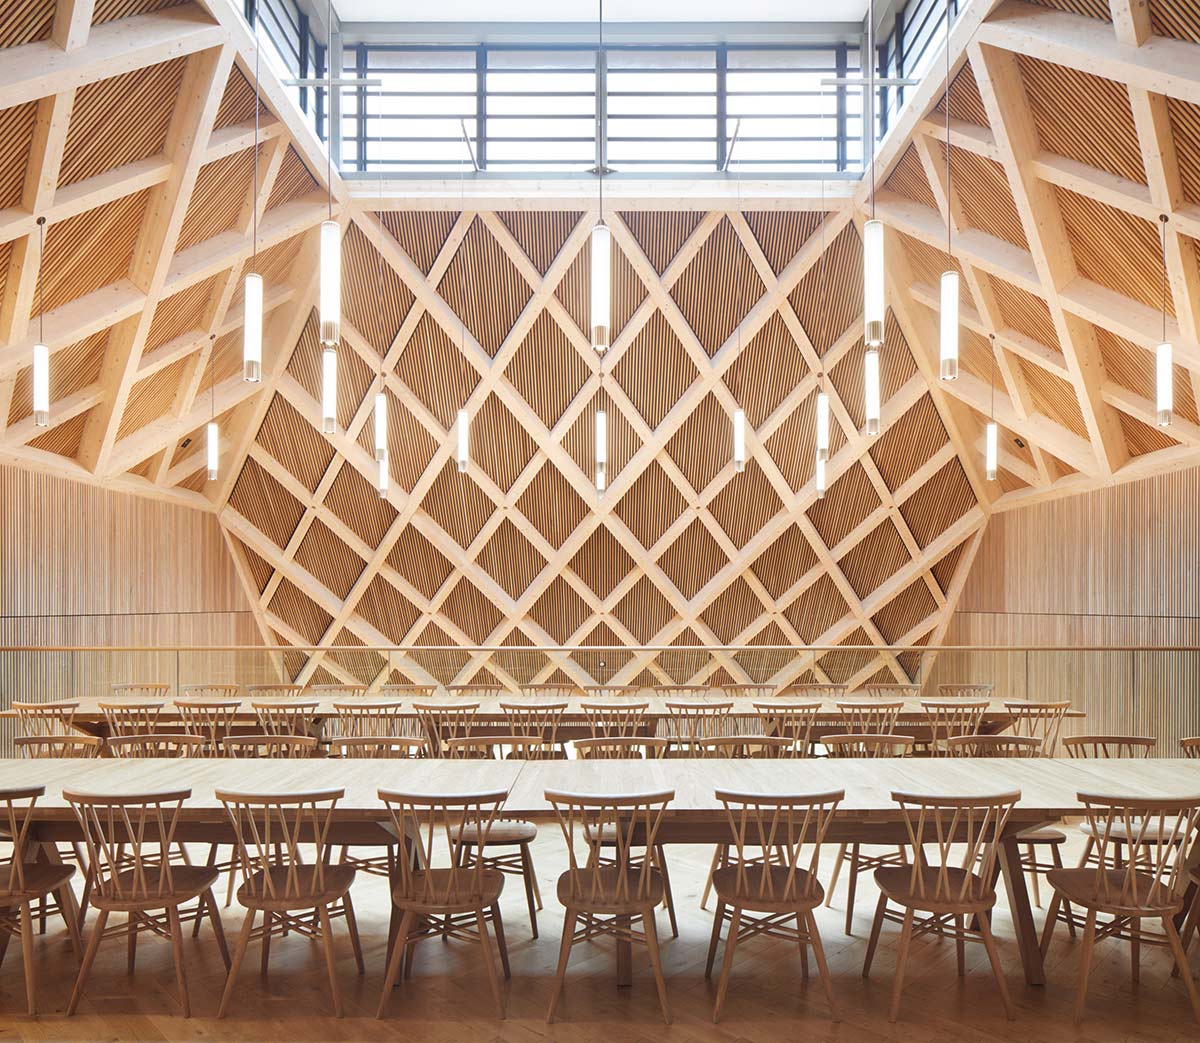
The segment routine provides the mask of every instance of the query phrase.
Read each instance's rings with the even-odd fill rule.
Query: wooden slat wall
[[[946,644],[1092,646],[1200,645],[1200,590],[1195,569],[1200,543],[1200,477],[1194,469],[995,516],[991,519],[946,638]],[[1021,652],[1005,653],[942,653],[932,671],[928,683],[962,679],[992,680],[1003,697],[1053,699],[1069,697],[1088,714],[1087,724],[1075,724],[1076,731],[1135,732],[1159,736],[1159,755],[1176,755],[1180,736],[1200,734],[1200,653],[1120,652]]]
[[[162,646],[255,645],[262,643],[214,515],[22,470],[0,468],[0,502],[5,524],[0,529],[0,644],[7,646],[120,645]],[[266,654],[177,654],[165,652],[130,655],[114,653],[0,654],[0,708],[14,699],[61,698],[74,693],[97,692],[109,683],[137,679],[183,684],[212,680],[265,678],[270,666]],[[11,729],[0,725],[0,756],[6,750]]]

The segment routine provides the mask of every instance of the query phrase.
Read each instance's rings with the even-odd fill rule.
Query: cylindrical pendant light
[[[374,429],[375,459],[382,462],[387,460],[388,451],[387,447],[388,433],[387,408],[387,395],[382,389],[375,395],[374,408]]]
[[[864,391],[865,433],[869,436],[878,435],[880,430],[880,360],[879,351],[869,347],[864,354]]]
[[[598,410],[595,419],[595,485],[598,493],[603,493],[607,486],[607,419],[605,410]]]
[[[382,500],[387,497],[389,486],[389,477],[388,462],[386,458],[382,458],[378,460],[378,472],[377,487],[379,496]]]
[[[243,372],[244,380],[256,383],[261,381],[263,313],[263,281],[259,274],[251,273],[246,275],[244,283],[243,350]]]
[[[940,320],[940,376],[942,380],[951,381],[957,379],[959,372],[959,275],[957,271],[946,271],[941,277]]]
[[[32,404],[35,427],[47,427],[49,422],[49,404],[50,396],[49,373],[49,351],[44,339],[44,311],[43,276],[45,245],[45,217],[39,217],[37,221],[39,230],[38,285],[38,339],[33,348],[32,359]]]
[[[335,431],[337,422],[337,352],[333,347],[327,345],[322,351],[322,429],[324,433],[331,434]]]
[[[830,427],[829,398],[825,391],[820,391],[817,396],[816,405],[816,452],[818,461],[826,461],[829,455],[830,437]]]
[[[864,237],[864,340],[869,347],[877,347],[882,344],[884,336],[884,227],[881,221],[873,219],[866,222],[863,227]]]
[[[816,494],[819,499],[823,499],[826,491],[826,461],[818,457],[815,463],[815,478]]]
[[[592,228],[590,247],[591,251],[591,333],[592,344],[596,351],[603,353],[610,345],[610,276],[611,234],[608,226],[601,223]]]
[[[985,474],[988,481],[996,481],[997,473],[998,449],[998,425],[993,419],[986,424],[985,437]]]
[[[457,466],[459,472],[464,473],[468,470],[469,464],[469,415],[465,409],[460,409],[457,414]]]
[[[1167,338],[1167,319],[1168,275],[1166,253],[1167,215],[1163,213],[1160,217],[1161,229],[1162,266],[1162,299],[1161,306],[1162,334],[1161,343],[1157,346],[1155,359],[1156,389],[1156,412],[1158,425],[1164,427],[1170,426],[1173,419],[1174,395],[1173,349]]]
[[[744,470],[747,458],[745,422],[745,415],[743,409],[736,409],[733,415],[733,459],[735,471],[740,472]]]
[[[321,223],[320,238],[320,340],[323,345],[337,345],[340,340],[341,257],[339,225],[335,220],[328,220]]]
[[[207,442],[206,447],[207,469],[207,476],[210,481],[216,480],[218,476],[219,448],[219,431],[217,422],[213,420],[207,424]]]

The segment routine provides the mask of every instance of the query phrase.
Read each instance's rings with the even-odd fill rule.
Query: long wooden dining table
[[[1177,759],[1103,760],[1015,759],[711,759],[519,761],[515,760],[172,759],[0,760],[0,788],[40,785],[47,791],[36,807],[30,836],[50,858],[57,858],[56,842],[80,839],[79,825],[62,795],[63,789],[112,795],[190,788],[191,796],[180,815],[179,840],[232,843],[233,832],[225,811],[213,792],[217,788],[278,794],[326,789],[344,790],[335,813],[333,843],[393,845],[396,838],[386,830],[387,812],[377,796],[380,789],[429,794],[507,791],[504,815],[544,824],[556,821],[546,790],[599,794],[674,791],[659,837],[666,844],[717,844],[729,838],[729,825],[716,791],[802,795],[843,789],[845,793],[827,837],[833,843],[899,844],[908,839],[893,792],[966,796],[1018,791],[1021,795],[1005,829],[999,861],[1026,982],[1044,984],[1043,965],[1017,844],[1018,832],[1082,814],[1078,793],[1147,797],[1200,797],[1200,762]],[[618,952],[618,966],[628,966],[628,952]]]

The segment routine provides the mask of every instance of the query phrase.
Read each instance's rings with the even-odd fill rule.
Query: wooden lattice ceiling
[[[0,0],[0,461],[216,510],[266,641],[286,645],[637,645],[937,645],[990,512],[1200,462],[1200,63],[1200,14],[1185,0],[970,3],[953,32],[948,143],[941,80],[932,72],[879,155],[877,211],[888,227],[889,318],[884,359],[884,434],[862,437],[860,267],[867,189],[820,212],[801,199],[697,210],[614,203],[614,344],[602,361],[587,344],[588,236],[596,211],[518,198],[511,209],[461,209],[451,196],[408,206],[333,183],[334,214],[344,227],[344,313],[337,434],[320,434],[315,228],[326,215],[323,150],[275,80],[267,80],[255,182],[251,40],[229,0]],[[267,307],[265,383],[240,380],[241,287],[256,213]],[[1152,351],[1159,338],[1158,213],[1168,213],[1169,332],[1177,347],[1176,422],[1154,427]],[[560,654],[527,676],[684,679],[662,656]],[[950,263],[962,270],[963,374],[955,383],[936,381],[937,278]],[[915,660],[883,652],[800,658],[778,676],[906,679]],[[289,672],[304,679],[374,681],[391,673],[374,652],[288,655]],[[28,363],[37,328],[39,271],[52,364],[52,427],[32,425]],[[813,407],[822,378],[832,394],[835,428],[827,497],[818,500],[813,480]],[[391,493],[376,496],[369,417],[379,372],[390,396]],[[600,498],[592,487],[591,426],[598,407],[610,413],[610,489]],[[1002,439],[1000,480],[984,482],[980,446],[993,383]],[[449,429],[459,407],[472,414],[472,469],[457,473]],[[219,481],[206,482],[201,432],[215,414],[225,441]],[[731,466],[730,415],[747,412],[751,461],[742,474]],[[732,655],[715,664],[731,680],[756,672]],[[450,672],[469,679],[485,657],[461,655]],[[953,261],[944,254],[947,207],[954,225]],[[44,263],[34,221],[48,218]],[[952,188],[947,202],[945,147],[951,148]]]

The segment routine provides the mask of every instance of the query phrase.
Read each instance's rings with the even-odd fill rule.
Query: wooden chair
[[[645,716],[650,704],[643,701],[632,701],[622,698],[604,702],[581,702],[580,707],[591,733],[592,738],[625,738],[641,735],[645,725]]]
[[[1200,759],[1200,736],[1196,737],[1185,737],[1180,740],[1181,751],[1186,759]]]
[[[434,685],[405,683],[384,685],[379,688],[377,695],[381,701],[430,701],[436,698],[438,687]],[[408,713],[396,722],[397,735],[416,738],[425,738],[425,733],[418,718],[412,713]]]
[[[831,906],[833,894],[844,866],[848,864],[848,882],[844,933],[849,936],[852,932],[858,876],[878,869],[908,865],[907,854],[903,844],[894,852],[863,852],[863,845],[857,842],[839,844],[827,891],[826,908]],[[905,757],[911,754],[915,740],[911,735],[862,733],[827,735],[821,740],[831,758],[850,758],[863,759]]]
[[[76,813],[86,843],[92,886],[90,900],[98,911],[66,1013],[71,1017],[76,1011],[99,946],[107,934],[106,925],[111,913],[127,913],[127,971],[133,973],[138,934],[147,931],[170,937],[182,1015],[190,1017],[190,1005],[184,961],[180,906],[198,899],[197,917],[208,915],[222,958],[228,968],[229,956],[212,888],[219,874],[215,868],[176,864],[162,854],[178,844],[175,834],[182,805],[191,795],[189,788],[162,792],[131,795],[88,794],[65,790],[62,795]]]
[[[663,737],[635,736],[606,736],[587,739],[575,740],[574,748],[579,759],[625,760],[630,759],[656,759],[665,755],[670,743]]]
[[[424,751],[425,744],[423,739],[397,736],[350,736],[334,738],[330,744],[330,756],[334,757],[360,759],[410,759],[420,757]]]
[[[1041,751],[1042,739],[1032,736],[981,734],[965,734],[947,737],[945,745],[947,755],[952,756],[974,758],[1023,758],[1040,757]]]
[[[965,973],[965,941],[981,940],[988,956],[1007,1018],[1016,1018],[989,923],[996,900],[995,888],[998,848],[1009,814],[1021,795],[1017,792],[975,797],[928,796],[894,792],[891,797],[900,807],[913,856],[908,865],[881,867],[874,874],[880,893],[862,974],[868,976],[884,920],[903,923],[888,1021],[897,1021],[912,937],[931,933],[955,938],[959,976]],[[889,913],[889,903],[902,907],[903,915]]]
[[[921,706],[928,719],[929,737],[925,745],[930,756],[947,756],[946,742],[950,737],[977,734],[980,730],[984,716],[989,704],[987,700],[975,700],[962,698],[945,700],[922,700]]]
[[[659,734],[668,739],[671,747],[667,756],[686,757],[695,756],[695,744],[702,740],[728,734],[728,719],[734,703],[727,701],[686,701],[668,700],[663,704],[668,715],[659,722]]]
[[[812,752],[812,733],[818,717],[823,709],[822,703],[815,701],[798,701],[780,698],[756,703],[752,704],[758,715],[763,735],[786,737],[792,741],[791,757],[809,757]]]
[[[45,906],[49,895],[54,895],[57,909],[62,915],[77,957],[83,954],[77,911],[70,885],[75,866],[32,859],[28,837],[32,812],[37,800],[45,791],[43,785],[0,790],[0,833],[11,850],[0,861],[0,957],[6,949],[10,935],[20,939],[24,969],[27,1011],[30,1016],[36,1015],[36,965],[34,951],[33,906],[35,902]]]
[[[872,699],[893,701],[900,700],[916,701],[921,698],[924,686],[916,684],[878,683],[865,685],[862,691],[865,696]]]
[[[1152,754],[1157,743],[1157,738],[1144,736],[1102,735],[1074,735],[1062,739],[1062,744],[1071,758],[1129,758],[1146,757]]]
[[[746,735],[724,736],[698,740],[692,747],[695,756],[702,758],[742,759],[747,758],[765,758],[769,759],[788,758],[794,756],[795,742],[788,736]]]
[[[69,759],[92,759],[100,756],[105,744],[104,739],[98,736],[82,735],[53,735],[39,736],[28,735],[15,737],[13,741],[15,750],[19,757],[30,758]]]
[[[880,699],[843,701],[836,703],[836,708],[843,721],[844,733],[881,735],[894,733],[901,712],[904,706],[903,702]],[[822,739],[822,745],[828,746],[828,739]]]
[[[105,744],[105,748],[116,758],[166,758],[201,757],[206,756],[206,741],[203,737],[186,734],[153,733],[140,735],[134,734],[110,737]]]
[[[242,685],[235,683],[200,683],[181,686],[180,697],[176,702],[193,700],[201,702],[219,702],[239,700],[242,692]]]
[[[1046,875],[1055,892],[1044,926],[1041,946],[1044,955],[1052,938],[1060,905],[1068,902],[1085,910],[1074,1018],[1077,1025],[1082,1018],[1095,940],[1109,937],[1130,940],[1132,981],[1138,982],[1141,943],[1167,945],[1174,958],[1176,971],[1183,979],[1196,1021],[1200,1023],[1200,1000],[1174,919],[1183,908],[1182,875],[1195,857],[1197,828],[1200,823],[1200,795],[1180,799],[1118,797],[1079,793],[1077,799],[1084,805],[1088,832],[1097,846],[1095,864],[1072,869],[1055,868]],[[1142,929],[1141,920],[1161,920],[1161,935]],[[1099,914],[1112,918],[1098,925]]]
[[[233,731],[242,704],[239,699],[189,697],[174,701],[174,706],[180,717],[183,731],[204,740],[202,753],[194,754],[216,757],[221,755],[222,743]]]
[[[797,683],[784,686],[776,691],[775,698],[792,700],[809,701],[827,701],[834,702],[845,699],[849,691],[849,687],[845,684],[823,683]]]
[[[564,700],[584,696],[584,690],[582,686],[573,682],[544,682],[540,683],[526,684],[521,686],[521,694],[525,699],[534,700],[547,700],[557,702]]]
[[[413,738],[413,730],[410,726],[410,715],[405,711],[401,702],[393,700],[378,700],[364,697],[352,700],[333,702],[332,707],[337,715],[337,731],[339,737],[380,738]]]
[[[345,795],[342,789],[280,795],[243,793],[217,788],[215,795],[227,809],[235,832],[242,882],[237,893],[238,903],[247,910],[218,1011],[218,1018],[223,1018],[228,1010],[236,979],[253,935],[262,940],[262,974],[267,973],[272,937],[292,930],[322,942],[335,1017],[342,1018],[343,1011],[336,970],[337,962],[331,922],[335,915],[344,916],[359,975],[365,970],[350,891],[357,872],[351,865],[330,865],[329,832],[337,802]],[[260,912],[263,916],[262,929],[256,931],[253,923]],[[301,847],[311,850],[306,858]]]
[[[642,943],[647,946],[665,1023],[671,1024],[670,1009],[661,965],[654,910],[664,900],[665,884],[652,856],[665,808],[674,797],[674,791],[617,795],[576,794],[547,790],[544,797],[553,807],[566,841],[569,866],[559,878],[556,892],[565,912],[559,958],[546,1023],[553,1022],[564,983],[568,961],[573,944],[606,935],[627,943]],[[600,852],[601,839],[606,837],[613,855],[602,859]],[[634,930],[634,921],[641,921],[641,931]]]
[[[79,707],[78,701],[65,700],[41,702],[13,700],[10,705],[16,719],[16,736],[60,736],[73,734],[73,718]]]
[[[994,687],[991,683],[963,682],[951,682],[949,683],[939,683],[937,686],[938,700],[944,700],[961,699],[989,703],[993,699]]]
[[[447,685],[446,690],[447,694],[454,698],[467,698],[473,700],[512,697],[519,694],[503,683],[495,682],[480,682],[478,683]]]
[[[641,685],[611,685],[589,685],[583,686],[584,696],[589,700],[612,699],[635,699],[650,694],[650,690]]]
[[[369,690],[369,686],[364,684],[320,684],[308,686],[307,692],[309,696],[333,702],[341,702],[367,697]]]
[[[250,734],[227,737],[222,743],[222,748],[227,756],[237,758],[308,758],[317,756],[319,752],[318,740],[314,736]]]
[[[403,964],[409,972],[417,943],[432,937],[479,941],[498,1016],[503,1020],[506,1010],[489,940],[489,922],[495,932],[505,978],[511,977],[499,900],[504,884],[504,874],[468,853],[470,837],[488,836],[500,823],[499,816],[508,791],[452,795],[404,793],[380,789],[378,796],[390,812],[394,833],[404,838],[412,856],[397,859],[398,880],[392,892],[392,901],[401,918],[389,956],[377,1017],[383,1018]],[[448,853],[445,866],[438,866],[434,852],[444,850]],[[437,844],[439,834],[445,846]]]
[[[1013,735],[1035,737],[1041,740],[1041,757],[1056,757],[1062,728],[1066,714],[1071,708],[1071,701],[1064,701],[1043,703],[1022,701],[1006,701],[1003,708],[1011,715],[1010,731]]]
[[[421,724],[432,757],[443,757],[442,746],[444,740],[471,736],[475,716],[481,704],[463,699],[453,699],[449,701],[412,703],[412,707]]]
[[[165,707],[163,702],[138,701],[122,699],[118,701],[98,701],[97,706],[103,713],[110,737],[150,734],[157,730],[159,720]]]
[[[298,698],[304,694],[304,685],[285,683],[260,683],[246,686],[247,695],[256,700]]]
[[[771,684],[731,683],[718,686],[718,696],[723,699],[728,698],[735,700],[749,700],[754,699],[761,700],[771,698],[775,695],[775,686]]]
[[[292,736],[313,734],[319,703],[315,700],[295,698],[261,700],[251,699],[249,704],[257,720],[258,726],[264,734]]]
[[[565,750],[558,737],[558,728],[569,703],[565,701],[532,700],[528,701],[502,701],[499,708],[505,715],[510,734],[536,739],[539,745],[524,756],[528,759],[548,760],[566,758]]]
[[[723,846],[722,864],[711,877],[718,899],[706,966],[706,978],[711,976],[723,923],[729,922],[713,1015],[714,1023],[718,1022],[725,1002],[736,947],[741,941],[762,934],[799,943],[804,980],[808,977],[807,950],[811,945],[833,1021],[841,1021],[814,913],[825,897],[817,875],[821,847],[844,791],[802,796],[778,796],[716,791],[727,813],[732,840]],[[794,917],[797,926],[788,926]]]
[[[171,686],[167,683],[155,682],[123,682],[109,685],[109,690],[114,701],[165,702],[169,695]]]
[[[543,906],[530,846],[536,840],[538,829],[533,822],[501,817],[492,824],[488,832],[480,837],[469,823],[467,835],[457,838],[460,857],[476,858],[487,868],[509,875],[520,876],[523,880],[533,939],[538,937],[537,913]],[[460,737],[443,741],[443,752],[450,759],[511,759],[534,760],[543,759],[544,746],[539,736],[505,736],[490,735]]]

